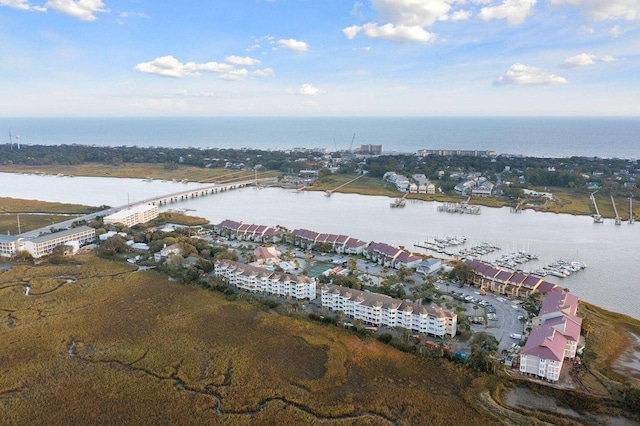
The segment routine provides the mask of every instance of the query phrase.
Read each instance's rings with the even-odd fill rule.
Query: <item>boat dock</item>
[[[481,209],[480,206],[473,205],[469,205],[464,202],[462,203],[446,203],[437,207],[438,212],[454,213],[459,214],[474,214],[476,215],[480,214]]]

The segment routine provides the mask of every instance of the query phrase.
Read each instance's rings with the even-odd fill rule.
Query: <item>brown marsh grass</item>
[[[44,423],[51,424],[275,424],[487,424],[493,420],[470,406],[463,397],[474,378],[468,370],[442,360],[427,360],[399,352],[372,339],[363,340],[342,330],[259,310],[244,301],[231,302],[216,293],[171,282],[157,272],[133,272],[133,267],[87,256],[77,265],[45,266],[19,266],[0,275],[0,403],[0,414],[5,424]],[[24,295],[24,284],[31,285],[32,296]]]

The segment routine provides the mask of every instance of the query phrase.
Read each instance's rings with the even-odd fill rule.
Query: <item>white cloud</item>
[[[44,7],[50,8],[85,21],[94,21],[96,18],[95,13],[105,13],[110,11],[104,8],[104,3],[100,0],[48,0]]]
[[[567,58],[561,65],[560,63],[559,67],[564,68],[573,68],[586,66],[595,64],[596,56],[589,54],[583,53]]]
[[[622,36],[623,32],[620,28],[620,27],[616,25],[617,26],[613,26],[608,32],[614,39],[619,37]]]
[[[198,64],[194,62],[190,62],[183,64],[171,55],[154,59],[153,61],[137,64],[134,69],[141,72],[149,73],[169,77],[180,78],[195,74],[199,71],[216,72],[218,73],[231,71],[233,67],[227,64],[212,62]]]
[[[233,68],[231,65],[222,63],[214,62],[209,62],[200,64],[192,62],[185,63],[185,68],[192,71],[204,71],[218,73],[229,71]]]
[[[225,58],[225,62],[229,64],[243,66],[254,66],[260,64],[260,60],[249,57],[229,56]]]
[[[551,5],[567,5],[579,7],[592,17],[595,21],[610,20],[633,20],[640,19],[640,0],[551,0]]]
[[[309,50],[309,46],[306,42],[300,41],[293,39],[279,39],[278,42],[279,46],[296,52],[305,52]]]
[[[263,69],[254,71],[253,73],[252,71],[252,75],[259,77],[264,77],[275,76],[275,72],[270,68],[265,68]]]
[[[147,15],[141,12],[129,12],[125,11],[123,12],[122,12],[118,15],[118,19],[116,21],[118,24],[123,25],[127,23],[129,19],[133,18],[150,19],[150,16]]]
[[[567,58],[563,63],[558,66],[561,68],[573,68],[586,66],[593,65],[598,61],[605,62],[611,62],[616,61],[615,57],[608,55],[601,57],[595,55],[584,53]]]
[[[28,0],[0,0],[0,6],[5,6],[16,9],[27,11],[36,11],[45,12],[46,8],[39,6],[34,6],[30,4]]]
[[[362,27],[355,25],[353,26],[347,27],[342,30],[343,34],[347,37],[346,38],[350,40],[354,38],[362,29]]]
[[[368,38],[381,38],[399,42],[432,42],[437,38],[435,34],[425,31],[421,26],[396,26],[389,23],[384,25],[380,25],[372,23],[368,23],[360,27],[354,26],[343,29],[345,36],[350,39],[354,38],[358,33],[363,32]]]
[[[310,84],[303,84],[298,90],[298,94],[300,94],[306,96],[316,96],[324,92]]]
[[[494,86],[514,85],[521,86],[537,86],[550,85],[567,84],[569,81],[564,78],[544,71],[539,68],[516,63],[509,68],[506,73],[493,82]]]
[[[214,92],[210,91],[203,91],[191,92],[185,89],[182,89],[175,92],[178,95],[187,97],[200,98],[205,98],[212,97],[216,96]]]
[[[220,79],[230,81],[244,81],[249,74],[249,71],[245,69],[235,69],[227,72],[219,76]]]
[[[455,0],[430,0],[426,1],[414,0],[372,0],[372,4],[375,9],[383,19],[393,24],[411,27],[416,26],[424,27],[429,26],[446,16]]]
[[[450,15],[450,19],[453,21],[468,20],[471,16],[471,12],[463,10],[459,10],[454,12]]]
[[[536,1],[537,0],[503,0],[502,5],[483,7],[478,15],[483,20],[487,21],[493,19],[506,19],[510,25],[518,25],[523,23],[528,16],[532,14]]]

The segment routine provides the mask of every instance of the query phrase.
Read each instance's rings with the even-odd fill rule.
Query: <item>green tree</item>
[[[474,334],[470,341],[471,353],[469,357],[469,364],[474,370],[490,373],[495,373],[497,366],[497,362],[495,358],[495,354],[499,344],[495,337],[485,332],[479,332]]]
[[[122,237],[118,235],[114,235],[114,236],[101,243],[97,250],[98,255],[108,257],[113,256],[117,254],[130,252],[130,247],[126,244],[126,240]]]

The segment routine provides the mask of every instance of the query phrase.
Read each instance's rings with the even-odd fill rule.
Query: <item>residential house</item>
[[[423,275],[430,275],[435,273],[439,271],[442,267],[442,263],[440,259],[435,258],[423,259],[416,269],[416,272]]]

